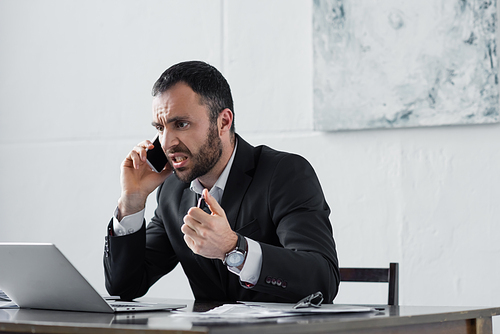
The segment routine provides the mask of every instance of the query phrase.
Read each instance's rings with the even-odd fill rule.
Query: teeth
[[[186,160],[186,157],[182,157],[179,156],[175,157],[175,161],[178,162],[180,162]]]

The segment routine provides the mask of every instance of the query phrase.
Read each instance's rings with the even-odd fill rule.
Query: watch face
[[[233,267],[236,267],[242,264],[244,260],[244,256],[242,253],[235,251],[230,253],[229,253],[226,258],[226,265]]]

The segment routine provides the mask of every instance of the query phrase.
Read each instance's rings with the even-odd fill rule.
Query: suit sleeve
[[[140,230],[134,233],[124,236],[115,237],[109,234],[106,238],[106,246],[104,258],[104,262],[106,289],[110,295],[117,295],[126,300],[130,300],[143,296],[154,283],[160,278],[175,268],[178,262],[178,260],[165,232],[162,218],[156,209],[155,215],[147,227],[147,231],[144,223]],[[108,227],[112,229],[112,220]]]
[[[254,289],[260,292],[271,294],[292,302],[296,302],[307,295],[319,291],[323,293],[326,302],[331,303],[337,293],[340,279],[336,249],[331,224],[329,220],[330,210],[325,200],[320,184],[312,167],[304,158],[294,155],[285,155],[276,166],[268,192],[269,211],[276,228],[276,232],[282,247],[261,243],[262,251],[262,267],[258,282]]]

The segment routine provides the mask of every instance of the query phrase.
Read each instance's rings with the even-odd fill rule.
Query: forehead
[[[164,119],[168,119],[174,117],[179,117],[198,118],[203,116],[208,117],[208,109],[202,101],[202,99],[199,94],[195,93],[187,84],[180,82],[170,88],[166,91],[154,97],[152,105],[153,113],[153,118]]]

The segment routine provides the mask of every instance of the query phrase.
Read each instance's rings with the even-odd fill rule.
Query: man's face
[[[208,108],[201,101],[200,97],[187,85],[183,83],[178,83],[162,94],[153,99],[153,124],[158,130],[161,144],[176,175],[182,181],[188,183],[198,177],[208,174],[219,160],[222,153],[222,143],[218,133],[217,125],[210,122]]]

